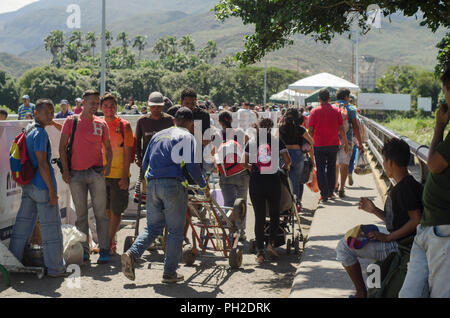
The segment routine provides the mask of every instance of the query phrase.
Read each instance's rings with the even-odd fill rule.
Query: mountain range
[[[191,34],[198,50],[209,40],[215,40],[220,51],[217,61],[228,55],[233,55],[238,51],[243,49],[243,36],[253,33],[253,26],[244,26],[239,19],[233,18],[222,23],[216,20],[211,10],[218,0],[131,0],[127,1],[115,0],[107,0],[106,20],[108,29],[112,31],[114,36],[124,30],[132,38],[137,35],[147,36],[148,46],[142,55],[155,58],[152,53],[152,47],[158,38],[174,35],[178,37]],[[69,5],[77,4],[81,11],[81,28],[83,32],[94,31],[99,35],[101,31],[101,1],[83,0],[40,0],[14,12],[0,14],[0,53],[0,69],[5,69],[16,76],[20,76],[24,71],[37,65],[48,64],[52,58],[43,46],[43,40],[53,30],[60,29],[68,37],[74,29],[69,29],[66,22],[71,13],[66,11]],[[435,34],[425,27],[419,26],[420,18],[407,18],[400,15],[393,15],[390,23],[387,17],[382,19],[382,30],[372,30],[360,40],[359,55],[375,57],[376,75],[381,75],[389,66],[401,64],[413,64],[432,70],[436,62],[437,49],[435,47],[446,32],[440,28]],[[294,45],[269,54],[259,65],[274,66],[312,74],[325,71],[349,79],[352,68],[352,44],[347,35],[338,36],[329,44],[317,43],[308,36],[296,35]],[[99,53],[100,41],[96,49]]]

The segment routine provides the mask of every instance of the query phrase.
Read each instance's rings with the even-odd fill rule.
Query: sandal
[[[261,253],[259,251],[256,257],[256,259],[255,259],[258,264],[262,264],[265,260],[265,258],[264,253]]]

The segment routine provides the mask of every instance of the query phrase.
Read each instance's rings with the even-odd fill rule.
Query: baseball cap
[[[368,225],[360,225],[356,226],[348,231],[345,235],[345,239],[349,247],[355,249],[360,249],[364,247],[370,240],[367,236],[369,232],[379,232],[378,226],[371,224]]]
[[[164,96],[159,92],[155,92],[157,91],[153,92],[149,95],[148,104],[150,106],[164,106]]]
[[[175,119],[182,119],[193,120],[193,114],[191,110],[189,108],[185,107],[181,107],[175,114]]]
[[[60,105],[65,104],[66,105],[70,104],[67,102],[69,101],[64,99],[60,101]]]
[[[80,102],[81,104],[82,100],[81,98],[77,98],[76,97],[75,102]]]
[[[24,95],[23,97],[22,95],[22,99],[26,99],[30,100],[30,97],[28,95]]]

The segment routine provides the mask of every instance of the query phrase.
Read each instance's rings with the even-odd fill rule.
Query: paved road
[[[120,256],[115,254],[109,264],[104,265],[96,264],[98,255],[92,255],[90,264],[81,267],[81,288],[70,288],[68,279],[56,279],[46,277],[42,280],[38,280],[35,276],[25,275],[12,275],[12,287],[6,288],[4,281],[0,278],[0,298],[7,297],[74,297],[78,298],[109,297],[180,297],[195,298],[208,297],[247,298],[251,297],[272,298],[288,297],[300,259],[300,255],[287,255],[285,247],[279,247],[280,259],[257,266],[254,255],[249,253],[247,241],[244,246],[243,266],[237,270],[230,269],[228,261],[218,254],[207,255],[212,257],[201,257],[190,267],[181,264],[179,271],[185,276],[185,281],[176,285],[168,285],[161,283],[164,257],[161,251],[145,252],[136,269],[136,280],[132,282],[125,278],[121,272]],[[305,188],[304,203],[304,212],[302,216],[303,234],[307,236],[312,217],[317,206],[318,196]],[[132,226],[128,225],[120,230],[118,234],[118,246],[121,252],[125,237],[134,233]],[[254,219],[252,207],[250,203],[247,218],[248,239],[253,238]],[[140,227],[144,227],[145,219],[141,219]],[[132,203],[129,208],[133,209]]]

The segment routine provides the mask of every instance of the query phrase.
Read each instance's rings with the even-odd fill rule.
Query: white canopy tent
[[[271,96],[270,100],[274,102],[288,102],[288,104],[303,105],[305,98],[309,95],[304,93],[300,93],[290,89],[287,89]]]
[[[289,85],[288,88],[297,92],[307,93],[311,93],[319,89],[327,87],[332,87],[337,89],[342,88],[347,88],[351,90],[349,91],[356,92],[360,91],[358,86],[348,81],[331,74],[327,73],[320,73],[315,75],[302,79],[294,83]]]

